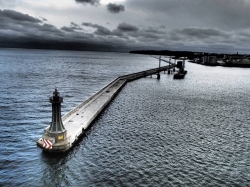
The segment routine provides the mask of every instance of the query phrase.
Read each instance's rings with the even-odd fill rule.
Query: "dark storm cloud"
[[[100,0],[75,0],[75,2],[85,4],[98,5],[100,4]]]
[[[82,25],[85,26],[95,28],[99,28],[104,26],[102,26],[97,24],[93,24],[89,22],[83,22]]]
[[[155,1],[149,0],[137,0],[135,1],[127,1],[125,5],[131,10],[139,12],[143,12],[144,17],[147,17],[147,22],[166,23],[168,26],[168,28],[177,29],[175,28],[196,27],[219,28],[223,30],[235,30],[244,28],[248,28],[250,24],[250,19],[248,19],[250,16],[250,0],[189,0],[191,1],[185,0],[159,0]]]
[[[151,27],[147,27],[149,28],[144,29],[144,32],[154,34],[165,34],[166,32],[156,28]]]
[[[111,3],[110,2],[107,6],[108,11],[112,13],[119,13],[123,11],[125,11],[125,7],[123,5],[119,5]]]
[[[32,16],[11,10],[0,10],[0,33],[4,36],[8,34],[9,31],[9,35],[13,37],[18,36],[26,36],[26,35],[31,37],[35,35],[44,31],[47,32],[58,32],[58,29],[52,25],[48,24],[43,24],[41,20]]]
[[[75,31],[72,27],[68,27],[64,26],[60,29],[67,32],[75,32]]]
[[[57,28],[53,25],[49,24],[44,24],[38,19],[29,15],[20,13],[20,12],[0,10],[0,47],[13,47],[36,48],[47,48],[70,49],[85,48],[84,44],[88,43],[90,46],[96,46],[98,42],[94,39],[93,34],[88,34],[80,32],[72,31],[77,30],[81,29],[71,24],[71,27],[62,27],[62,30]],[[20,16],[17,18],[16,16]]]
[[[167,33],[158,29],[152,28],[154,27],[149,27],[145,29],[141,29],[141,30],[137,27],[133,25],[126,23],[122,23],[118,24],[117,28],[113,30],[112,31],[100,25],[91,23],[86,23],[86,22],[81,25],[90,27],[95,28],[96,28],[96,31],[94,31],[95,36],[96,35],[102,36],[106,36],[119,37],[125,39],[130,39],[146,41],[150,41],[162,38]]]
[[[86,41],[100,45],[119,46],[122,48],[126,47],[141,46],[141,47],[145,46],[159,48],[169,47],[173,48],[177,46],[184,50],[187,50],[187,47],[197,48],[198,44],[203,47],[202,49],[208,50],[209,47],[213,46],[215,41],[220,43],[221,47],[222,46],[228,47],[228,43],[236,45],[234,44],[236,38],[240,42],[244,41],[244,38],[247,38],[246,34],[240,37],[238,32],[234,32],[236,33],[226,32],[218,29],[200,28],[185,28],[181,29],[169,30],[168,31],[164,28],[159,27],[149,27],[140,29],[136,26],[126,23],[122,23],[118,24],[117,29],[111,30],[101,25],[88,22],[83,22],[82,26],[94,28],[93,34],[90,39],[86,38],[85,37]],[[65,32],[65,34],[61,33],[62,37],[75,41],[76,39],[82,40],[83,37],[73,28],[79,26],[72,22],[69,27],[64,26],[60,29]],[[53,30],[57,28],[52,27],[54,26],[47,27]]]
[[[94,33],[94,34],[101,35],[113,35],[113,33],[108,29],[100,25],[96,24],[88,23],[85,22],[81,24],[84,26],[95,28],[97,29]]]
[[[60,32],[54,25],[48,24],[45,23],[45,24],[40,25],[36,24],[38,25],[33,25],[33,29],[36,29],[40,31],[44,31],[54,33],[59,33]]]
[[[24,21],[36,23],[40,23],[43,22],[39,19],[29,16],[30,15],[20,13],[13,10],[0,10],[0,19],[3,18],[7,19],[8,17],[11,20],[20,21]]]
[[[76,21],[58,28],[51,24],[45,24],[45,18],[40,17],[39,19],[30,15],[10,10],[0,10],[0,47],[31,47],[67,49],[92,50],[124,50],[129,51],[139,47],[142,49],[155,49],[198,50],[202,49],[207,50],[231,49],[237,46],[243,49],[247,49],[250,41],[250,30],[246,19],[239,20],[240,23],[234,23],[234,26],[246,24],[243,28],[239,27],[232,31],[223,26],[219,27],[212,25],[216,20],[211,17],[220,7],[215,7],[209,11],[204,7],[210,5],[208,2],[201,0],[204,5],[200,6],[201,11],[192,9],[199,7],[194,4],[187,6],[183,0],[166,0],[169,4],[165,7],[168,11],[164,12],[160,10],[160,14],[156,11],[152,12],[157,15],[156,21],[144,23],[138,22],[133,19],[129,22],[122,22],[114,26],[112,20],[102,20],[98,22],[106,25],[104,25],[87,22],[78,25]],[[162,7],[165,2],[157,1],[158,3],[152,1],[144,0],[145,2],[157,7]],[[231,5],[225,5],[229,10],[224,12],[228,15],[233,13],[240,18],[240,14],[230,9]],[[185,6],[172,10],[178,2],[183,2]],[[197,15],[195,19],[192,10],[197,13],[200,12],[204,17]],[[228,21],[229,19],[223,15],[217,19]],[[170,14],[179,19],[173,21],[167,18],[172,18]],[[82,29],[87,27],[92,28],[87,32]],[[206,24],[202,25],[200,20],[206,20]],[[249,14],[244,8],[243,15]],[[140,10],[147,5],[141,4]],[[157,22],[162,18],[165,22]],[[135,4],[143,1],[133,1]],[[191,21],[183,17],[192,18]],[[231,22],[223,23],[225,26]],[[218,4],[222,0],[217,0]],[[233,0],[228,0],[230,4]],[[145,20],[151,19],[149,16]],[[105,23],[109,21],[110,25]],[[238,5],[240,8],[242,5]]]
[[[152,41],[156,42],[161,39],[165,37],[166,34],[167,33],[153,28],[151,27],[149,27],[145,29],[141,29],[135,32],[126,32],[126,36],[127,35],[136,39],[137,40],[145,42],[152,42]]]
[[[108,30],[110,31],[106,38],[121,35],[127,43],[132,42],[136,45],[141,46],[149,46],[156,47],[181,49],[190,50],[194,49],[217,50],[230,50],[237,47],[249,49],[248,45],[249,41],[250,26],[250,1],[248,0],[189,0],[158,0],[154,1],[150,0],[128,0],[123,3],[131,13],[125,20],[131,20],[131,22],[124,23],[120,23],[115,30]],[[93,31],[101,36],[102,32]],[[134,12],[138,13],[135,15],[131,14]],[[113,26],[111,21],[110,27]],[[147,27],[149,25],[152,27]]]
[[[112,31],[107,28],[97,24],[89,23],[85,22],[81,24],[84,26],[95,28],[97,29],[94,33],[94,34],[101,35],[108,35],[121,36],[119,37],[124,36],[122,37],[126,36],[124,34],[128,32],[128,33],[137,32],[139,29],[135,26],[131,25],[127,23],[120,23],[117,27],[117,28]]]
[[[108,29],[104,27],[101,27],[97,29],[94,33],[94,34],[101,35],[112,35],[112,32]]]
[[[61,27],[61,30],[68,32],[72,32],[79,31],[83,30],[79,25],[73,22],[71,22],[69,27],[65,26]]]
[[[209,29],[199,28],[186,28],[179,30],[175,30],[174,32],[178,34],[185,35],[186,37],[190,37],[200,39],[204,39],[212,37],[229,37],[229,34],[223,31],[217,29],[213,29],[207,28]]]
[[[73,22],[71,22],[71,26],[79,27],[79,25]]]
[[[135,32],[139,30],[136,26],[123,22],[124,23],[120,23],[117,28],[118,29],[124,32]]]
[[[45,18],[42,18],[43,21],[49,21]]]

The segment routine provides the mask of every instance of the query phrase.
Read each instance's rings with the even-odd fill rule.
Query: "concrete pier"
[[[44,133],[41,138],[37,141],[37,145],[45,151],[52,152],[64,152],[69,150],[74,144],[78,139],[86,130],[97,117],[126,84],[128,82],[141,78],[155,74],[159,78],[160,72],[168,70],[171,68],[175,67],[175,65],[171,65],[169,66],[165,66],[158,68],[148,70],[122,76],[119,77],[107,85],[99,91],[76,107],[68,113],[61,118],[61,122],[58,118],[59,114],[55,114],[52,110],[52,121],[51,125],[44,129]],[[51,97],[52,108],[56,107],[57,111],[61,111],[58,105],[57,106],[52,104],[58,104],[57,100],[53,102],[53,97]],[[58,134],[59,135],[55,134],[55,129],[51,134],[51,129],[55,128],[55,124],[63,129],[59,129]],[[62,102],[62,97],[58,99]],[[54,92],[54,96],[58,93]]]

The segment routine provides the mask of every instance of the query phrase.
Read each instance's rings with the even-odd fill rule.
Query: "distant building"
[[[202,64],[207,65],[217,65],[217,56],[204,56],[202,59]]]

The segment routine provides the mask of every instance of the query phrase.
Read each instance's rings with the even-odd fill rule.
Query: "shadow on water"
[[[41,153],[41,159],[43,163],[43,171],[42,175],[40,179],[41,180],[39,186],[72,186],[73,179],[70,177],[68,177],[72,171],[71,172],[72,167],[71,165],[76,155],[80,148],[80,144],[87,136],[85,133],[84,135],[80,137],[73,147],[68,151],[63,153],[51,153],[43,151]]]
[[[47,153],[43,151],[41,155],[42,160],[44,164],[42,165],[44,166],[43,171],[41,178],[40,184],[38,185],[45,186],[59,186],[70,185],[70,181],[67,179],[67,175],[65,173],[65,169],[66,171],[67,167],[66,163],[68,159],[69,153],[57,154],[55,154]]]

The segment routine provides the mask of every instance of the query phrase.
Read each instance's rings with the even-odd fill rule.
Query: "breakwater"
[[[134,73],[118,77],[85,101],[80,104],[68,113],[62,117],[61,122],[55,121],[53,117],[51,125],[44,129],[44,133],[41,138],[37,141],[37,145],[46,151],[51,152],[64,152],[69,150],[79,138],[80,136],[84,134],[86,130],[92,123],[97,117],[106,107],[110,102],[119,92],[126,83],[131,81],[156,74],[158,79],[160,78],[160,72],[168,70],[175,67],[175,65],[170,65]],[[58,102],[52,103],[53,112],[52,110],[52,116],[58,116],[54,118],[61,118],[60,113],[54,111],[54,107],[56,111],[61,111],[61,106],[56,105]]]

